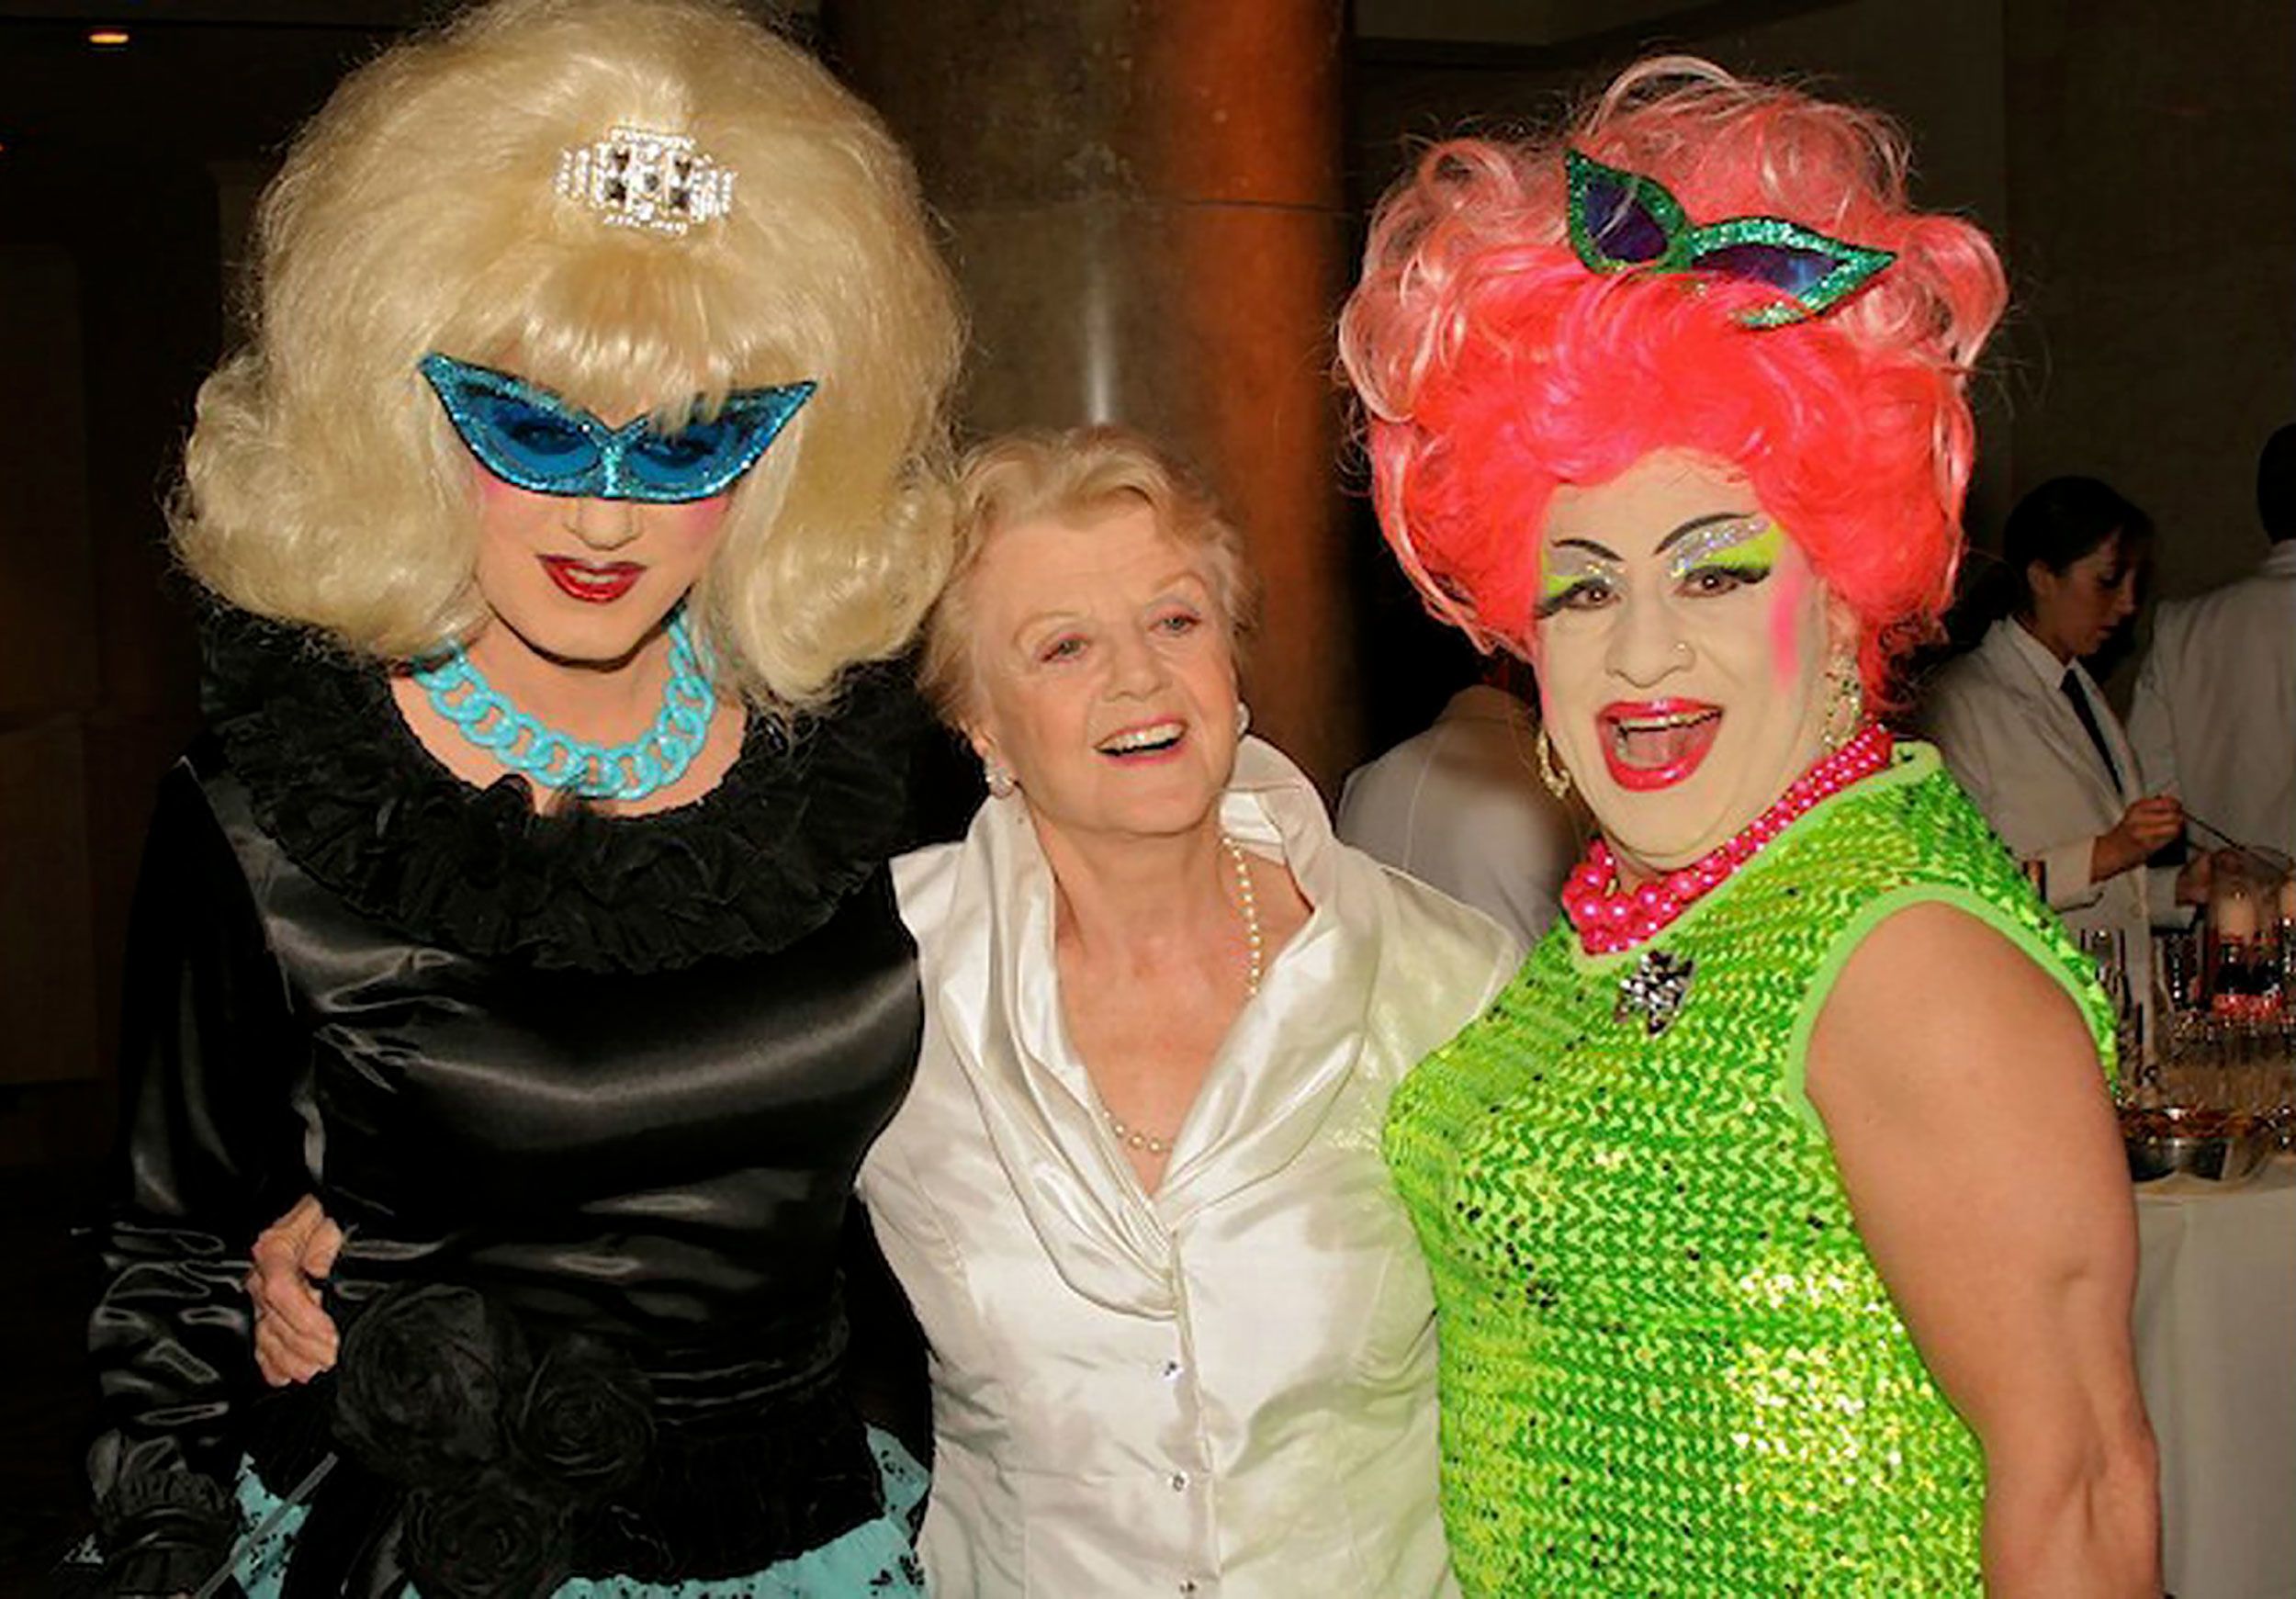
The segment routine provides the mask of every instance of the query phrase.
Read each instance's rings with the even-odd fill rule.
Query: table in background
[[[2138,1189],[2141,1261],[2134,1322],[2139,1373],[2161,1457],[2166,1586],[2179,1599],[2296,1599],[2296,1163],[2284,1156],[2251,1184],[2226,1191],[2188,1178],[2170,1178]]]

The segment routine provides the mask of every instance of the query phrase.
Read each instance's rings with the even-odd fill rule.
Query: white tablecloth
[[[2160,1455],[2166,1585],[2178,1599],[2296,1599],[2296,1164],[2283,1158],[2254,1184],[2226,1191],[2178,1177],[2138,1189],[2141,1261],[2135,1312],[2135,1341],[2140,1377]]]

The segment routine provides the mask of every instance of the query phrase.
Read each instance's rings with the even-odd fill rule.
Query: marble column
[[[1121,421],[1158,436],[1202,471],[1246,536],[1265,587],[1262,623],[1246,671],[1255,723],[1329,789],[1361,753],[1353,629],[1339,490],[1339,400],[1332,380],[1331,324],[1346,274],[1339,89],[1343,17],[1336,0],[835,0],[824,11],[829,53],[916,152],[929,198],[945,220],[974,321],[974,355],[961,420],[973,436],[1020,425]]]

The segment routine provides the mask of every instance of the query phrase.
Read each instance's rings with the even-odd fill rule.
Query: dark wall
[[[2245,571],[2266,549],[2252,501],[2256,454],[2272,428],[2296,418],[2296,6],[2269,0],[2014,0],[2005,7],[2010,230],[2021,312],[2010,338],[2019,361],[2015,440],[2020,485],[2068,471],[2103,476],[2155,516],[2160,591],[2194,592]]]
[[[86,1522],[79,1458],[90,1429],[93,1394],[79,1363],[93,1263],[71,1234],[96,1209],[97,1158],[110,1141],[119,957],[129,901],[156,779],[194,731],[197,679],[186,594],[167,568],[163,506],[197,388],[226,340],[227,282],[253,186],[293,128],[376,35],[310,27],[138,27],[128,51],[96,52],[78,25],[0,20],[0,377],[11,406],[0,445],[0,1253],[10,1271],[0,1312],[0,1593],[47,1592],[45,1573]]]
[[[225,342],[228,265],[242,225],[251,172],[265,171],[288,133],[376,35],[309,27],[138,27],[127,50],[96,51],[78,24],[0,21],[0,371],[14,419],[0,439],[0,546],[9,557],[0,592],[0,1167],[85,1161],[108,1143],[119,946],[154,782],[196,726],[196,661],[185,594],[167,566],[163,508],[197,386]]]

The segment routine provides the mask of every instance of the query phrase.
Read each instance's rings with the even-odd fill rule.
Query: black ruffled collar
[[[382,674],[309,633],[222,613],[206,627],[205,712],[233,771],[248,787],[258,823],[299,867],[363,913],[413,937],[478,957],[515,959],[546,967],[644,972],[783,948],[821,926],[869,873],[910,843],[908,779],[925,715],[904,670],[888,665],[854,673],[834,709],[786,733],[753,717],[736,763],[712,793],[688,805],[639,816],[615,816],[576,806],[545,816],[534,812],[524,780],[510,775],[481,792],[458,780],[425,751],[400,718]]]

